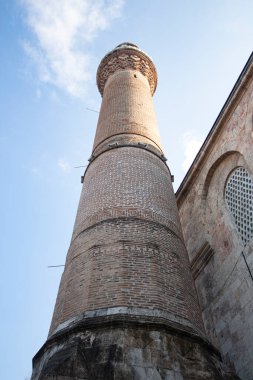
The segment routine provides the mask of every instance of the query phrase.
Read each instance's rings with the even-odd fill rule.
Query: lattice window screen
[[[252,239],[253,235],[253,181],[247,170],[243,167],[239,167],[232,172],[227,181],[225,189],[225,198],[228,206],[233,216],[238,230],[241,236],[242,240],[245,246]]]

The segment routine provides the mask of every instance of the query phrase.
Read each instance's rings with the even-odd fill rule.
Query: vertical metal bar
[[[251,278],[253,282],[253,276],[250,269],[245,256],[243,251],[242,250],[242,255],[243,257],[248,270]]]

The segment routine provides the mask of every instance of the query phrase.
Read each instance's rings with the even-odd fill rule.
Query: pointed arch
[[[204,183],[202,197],[203,195],[203,199],[206,199],[208,192],[209,187],[213,176],[215,172],[220,165],[226,158],[230,156],[234,156],[239,158],[243,157],[241,153],[239,151],[231,150],[233,151],[228,151],[221,155],[213,164],[210,168],[208,172]]]

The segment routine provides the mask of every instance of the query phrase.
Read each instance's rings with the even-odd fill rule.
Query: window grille
[[[226,202],[233,216],[238,230],[241,236],[241,238],[245,246],[253,238],[253,181],[247,170],[242,167],[238,167],[240,168],[235,169],[228,178],[225,189],[225,196]]]

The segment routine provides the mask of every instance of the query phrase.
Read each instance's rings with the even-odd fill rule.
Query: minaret
[[[206,340],[181,229],[170,173],[161,145],[152,98],[157,84],[157,73],[151,58],[134,44],[124,42],[106,55],[99,65],[97,76],[97,84],[103,99],[92,153],[83,178],[83,186],[70,246],[60,285],[48,339],[33,360],[33,380],[54,379],[126,379],[222,379],[218,353]]]

